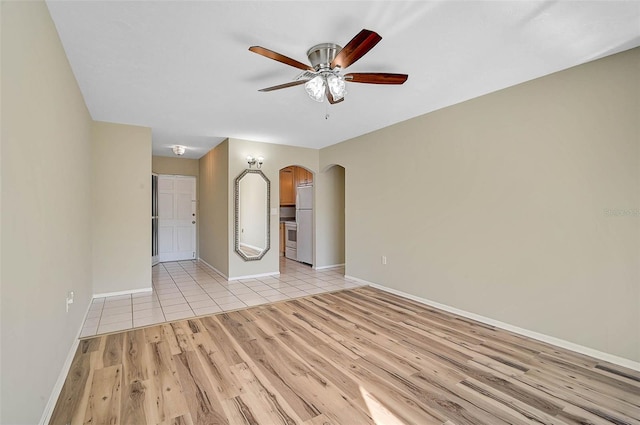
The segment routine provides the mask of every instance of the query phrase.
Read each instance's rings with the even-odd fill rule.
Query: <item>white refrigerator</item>
[[[313,186],[308,185],[297,187],[296,198],[296,211],[297,233],[297,261],[303,262],[308,264],[312,264],[312,250],[313,246],[312,239],[313,217]]]

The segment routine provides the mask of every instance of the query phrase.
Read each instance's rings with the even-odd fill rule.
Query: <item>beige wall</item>
[[[279,257],[278,253],[279,237],[279,170],[290,165],[302,166],[317,174],[319,150],[256,142],[238,139],[227,139],[200,159],[199,167],[200,193],[200,258],[205,261],[230,278],[266,274],[279,273]],[[234,179],[248,167],[246,160],[247,155],[262,156],[266,159],[261,169],[271,183],[271,209],[275,209],[275,214],[270,216],[271,248],[260,261],[245,261],[234,251]]]
[[[152,171],[157,174],[159,174],[193,176],[199,176],[199,160],[195,159],[172,157],[152,156]]]
[[[304,167],[312,171],[316,175],[318,171],[318,150],[281,145],[255,142],[239,139],[229,139],[229,152],[228,159],[229,163],[228,184],[228,232],[229,242],[227,246],[229,253],[229,277],[233,278],[279,272],[279,170],[290,165],[296,165]],[[249,166],[245,158],[249,155],[265,157],[265,161],[261,169],[271,183],[271,203],[270,208],[275,209],[276,214],[271,216],[270,228],[271,238],[270,242],[271,248],[260,261],[244,261],[234,250],[234,182],[236,177]]]
[[[93,294],[102,294],[151,288],[151,128],[101,122],[94,122],[92,126],[92,196],[93,218],[92,228],[93,250]]]
[[[222,273],[227,276],[229,272],[229,252],[227,248],[229,243],[228,223],[229,219],[227,203],[229,190],[228,181],[228,171],[229,141],[225,140],[209,152],[199,160],[199,175],[198,179],[200,184],[199,199],[199,227],[198,231],[199,249],[199,257]]]
[[[640,361],[640,219],[637,213],[640,203],[640,107],[640,49],[634,49],[450,107],[323,149],[321,167],[337,162],[346,167],[347,274],[438,302],[635,361]],[[632,210],[628,215],[616,216],[618,210]],[[388,265],[381,265],[381,255],[388,256]]]
[[[315,211],[316,217],[316,261],[314,265],[317,268],[345,264],[345,171],[343,167],[338,165],[334,165],[316,175],[315,183],[316,189],[316,207]]]
[[[1,179],[2,227],[1,242],[1,344],[2,350],[0,404],[2,408],[1,424],[33,424],[39,421],[71,346],[79,330],[91,296],[91,203],[90,192],[91,170],[90,117],[44,2],[3,2],[1,6],[1,87],[2,95],[1,136],[2,146]],[[68,291],[75,291],[75,302],[65,313],[65,299]]]

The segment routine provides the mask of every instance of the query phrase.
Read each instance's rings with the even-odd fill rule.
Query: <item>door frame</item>
[[[158,252],[159,248],[158,235],[158,225],[159,221],[158,212],[158,183],[159,175],[156,173],[152,173],[152,207],[151,216],[152,236],[151,245],[152,243],[151,252],[151,265],[153,266],[159,264],[159,256]]]

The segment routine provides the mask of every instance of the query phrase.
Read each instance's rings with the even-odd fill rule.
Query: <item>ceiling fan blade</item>
[[[281,89],[295,86],[300,85],[305,83],[310,80],[298,80],[296,81],[295,81],[279,85],[269,87],[258,90],[258,91],[263,92],[267,92]]]
[[[344,75],[344,79],[348,82],[364,83],[375,84],[402,84],[408,79],[408,74],[377,73],[349,73]]]
[[[337,100],[335,100],[328,86],[325,86],[325,91],[326,97],[330,104],[335,104],[344,101],[344,97],[341,98]]]
[[[330,65],[332,69],[337,66],[343,69],[349,66],[357,61],[376,45],[382,38],[377,33],[376,32],[364,29],[354,37],[337,55],[333,60]]]
[[[310,66],[288,57],[278,53],[262,47],[258,46],[253,46],[248,49],[253,52],[266,57],[280,62],[291,66],[297,68],[304,70],[314,71],[314,69]]]

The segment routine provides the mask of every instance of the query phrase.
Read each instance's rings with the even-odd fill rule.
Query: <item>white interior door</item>
[[[187,176],[181,176],[159,175],[158,180],[158,213],[159,217],[158,232],[159,258],[160,262],[196,259],[196,184],[195,177]]]

